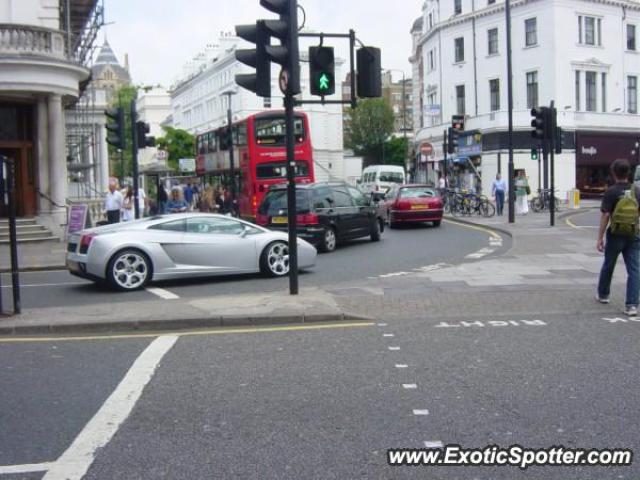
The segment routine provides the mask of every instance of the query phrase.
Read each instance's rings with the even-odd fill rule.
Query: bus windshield
[[[266,146],[281,146],[285,145],[285,136],[286,130],[284,117],[273,117],[271,118],[259,118],[255,120],[255,128],[256,144]],[[302,118],[296,117],[294,120],[294,134],[298,143],[304,140],[304,126]]]

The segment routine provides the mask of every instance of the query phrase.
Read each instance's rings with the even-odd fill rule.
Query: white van
[[[386,192],[396,184],[406,184],[406,178],[404,168],[400,166],[390,165],[375,165],[364,168],[361,179],[358,185],[361,191],[365,193],[380,192]]]

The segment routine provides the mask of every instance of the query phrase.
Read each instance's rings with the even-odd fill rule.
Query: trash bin
[[[569,190],[567,194],[568,198],[568,208],[571,209],[579,209],[580,207],[580,191],[577,189],[571,189],[573,190]]]

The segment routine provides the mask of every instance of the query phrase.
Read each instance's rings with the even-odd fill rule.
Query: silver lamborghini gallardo
[[[261,272],[268,276],[278,277],[287,275],[289,271],[289,251],[287,234],[268,230],[243,220],[215,214],[188,213],[147,218],[138,221],[122,223],[89,229],[69,236],[67,250],[67,267],[72,274],[99,282],[106,282],[116,289],[126,291],[143,288],[149,281]],[[300,270],[315,266],[317,251],[311,244],[299,238],[298,243],[299,258],[298,263]]]

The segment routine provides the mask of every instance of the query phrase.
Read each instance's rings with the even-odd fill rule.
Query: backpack
[[[615,235],[630,237],[638,236],[639,230],[639,206],[636,193],[635,185],[633,185],[630,194],[625,194],[618,202],[611,216],[611,233]]]

